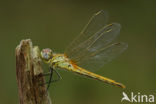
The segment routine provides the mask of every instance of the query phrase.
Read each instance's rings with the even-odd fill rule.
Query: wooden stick
[[[41,67],[40,52],[38,47],[33,47],[32,43],[30,39],[25,39],[27,40],[22,40],[20,44],[17,47],[15,51],[16,57],[16,74],[18,86],[18,91],[20,104],[51,104],[51,101],[49,96],[46,90],[46,86],[41,86],[42,83],[45,83],[45,80],[43,76],[42,75],[43,71]]]

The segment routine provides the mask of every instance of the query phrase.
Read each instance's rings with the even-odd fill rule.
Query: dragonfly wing
[[[74,52],[73,52],[76,47],[88,39],[92,36],[98,31],[104,27],[107,23],[108,19],[108,15],[107,12],[105,12],[101,10],[101,11],[98,12],[93,15],[86,26],[84,28],[80,34],[75,38],[76,39],[72,41],[70,45],[66,48],[65,52],[68,56],[72,54],[70,53],[74,54]]]
[[[120,31],[121,26],[117,23],[113,23],[108,25],[106,25],[107,18],[106,20],[107,15],[102,11],[101,11],[97,13],[93,15],[93,16],[87,25],[78,37],[69,45],[65,51],[65,53],[69,59],[70,59],[76,63],[78,65],[84,68],[88,69],[89,66],[91,70],[92,69],[97,69],[105,63],[112,59],[121,53],[122,53],[123,50],[125,50],[127,45],[123,43],[114,44],[107,46],[110,42],[112,42],[118,34]]]
[[[91,70],[92,71],[100,69],[102,66],[108,62],[109,62],[116,57],[122,53],[128,46],[126,43],[116,43],[109,45],[106,47],[104,47],[96,51],[88,53],[86,56],[81,59],[82,60],[78,62],[78,64],[79,66],[87,69],[87,70]]]
[[[81,61],[84,57],[85,56],[104,47],[108,45],[111,41],[112,43],[112,39],[113,41],[114,39],[118,34],[120,30],[121,26],[120,28],[120,24],[116,23],[113,23],[105,26],[93,35],[83,42],[79,44],[75,47],[72,47],[74,48],[68,51],[65,51],[65,55],[66,53],[69,58],[77,63]]]

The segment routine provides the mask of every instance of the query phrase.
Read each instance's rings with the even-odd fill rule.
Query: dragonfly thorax
[[[71,67],[72,66],[69,59],[63,54],[54,54],[51,49],[47,48],[45,50],[44,48],[41,52],[41,57],[42,61],[50,65],[51,66],[55,67],[59,67],[66,68],[70,66]]]

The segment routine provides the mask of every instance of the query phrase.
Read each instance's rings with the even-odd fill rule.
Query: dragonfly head
[[[53,56],[52,50],[48,48],[44,49],[41,51],[41,58],[44,62],[48,63],[49,61]]]

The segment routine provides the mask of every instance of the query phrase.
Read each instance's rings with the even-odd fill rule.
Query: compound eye
[[[52,58],[52,50],[48,48],[45,49],[44,48],[41,52],[41,55],[42,59],[46,60],[47,61]]]

